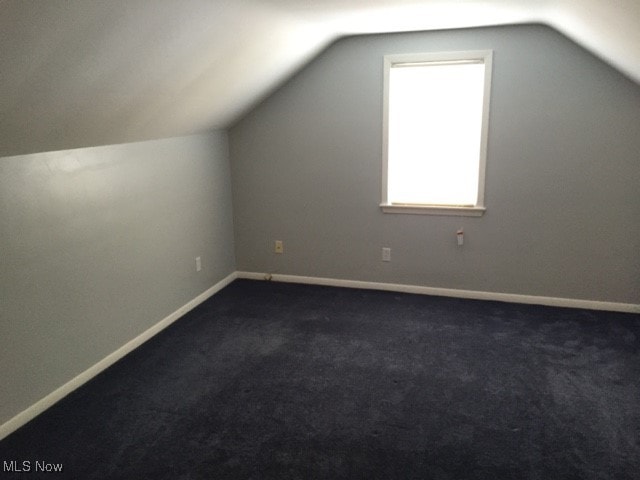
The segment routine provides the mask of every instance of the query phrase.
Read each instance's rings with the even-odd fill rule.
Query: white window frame
[[[486,162],[487,150],[492,64],[492,50],[478,50],[474,51],[465,51],[384,55],[383,120],[383,159],[382,182],[382,200],[380,207],[384,213],[425,214],[440,215],[482,216],[486,210],[484,202]],[[390,70],[396,64],[453,63],[463,61],[482,61],[485,66],[483,106],[478,181],[478,196],[476,204],[472,206],[459,206],[418,204],[392,204],[388,202],[388,188],[389,118],[389,88]]]

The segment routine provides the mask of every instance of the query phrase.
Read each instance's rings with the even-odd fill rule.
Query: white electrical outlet
[[[391,249],[388,247],[383,247],[382,250],[382,261],[389,262],[391,261]]]
[[[195,258],[196,271],[198,272],[201,271],[202,267],[201,262],[201,257],[199,256]]]
[[[283,241],[279,240],[276,240],[275,243],[274,252],[278,254],[282,254],[284,252]]]

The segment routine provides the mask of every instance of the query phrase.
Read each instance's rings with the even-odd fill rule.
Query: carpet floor
[[[566,309],[361,290],[238,280],[0,443],[1,478],[154,479],[465,479],[640,479],[640,315]],[[35,472],[45,464],[63,464],[63,473]],[[8,472],[13,467],[30,466],[30,472]]]

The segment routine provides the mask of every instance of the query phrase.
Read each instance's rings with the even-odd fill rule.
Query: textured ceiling
[[[226,127],[332,41],[341,36],[365,33],[436,29],[538,22],[554,27],[640,83],[640,0],[219,0],[0,0],[0,156],[168,137]]]

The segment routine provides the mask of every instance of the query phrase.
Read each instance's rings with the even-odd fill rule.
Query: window
[[[484,177],[487,140],[492,51],[487,51],[392,55],[384,56],[384,109],[382,210],[386,212],[467,215],[481,216],[484,211]]]

